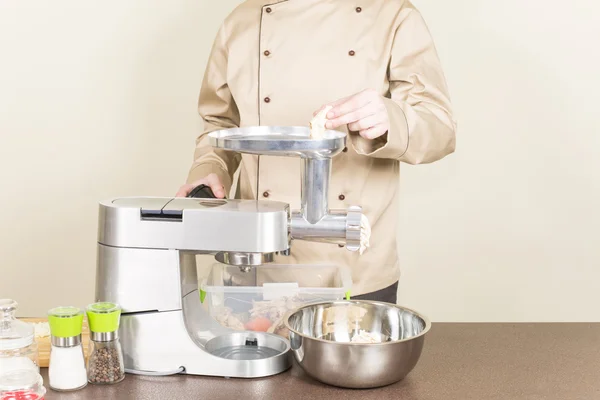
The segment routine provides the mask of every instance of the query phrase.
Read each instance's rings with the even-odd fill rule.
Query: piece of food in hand
[[[322,139],[324,136],[326,130],[325,126],[327,119],[327,114],[332,108],[332,106],[326,106],[320,111],[316,114],[310,122],[310,138],[315,139]]]
[[[267,318],[263,317],[258,317],[250,320],[245,324],[245,328],[252,331],[267,332],[271,326],[272,325],[271,321]]]

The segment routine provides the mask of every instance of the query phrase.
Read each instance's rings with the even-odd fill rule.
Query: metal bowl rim
[[[229,140],[233,137],[236,138],[240,136],[231,132],[247,130],[289,130],[306,132],[310,133],[310,127],[306,126],[292,125],[289,126],[279,125],[270,126],[262,125],[245,126],[228,128],[215,130],[208,133],[208,136],[213,139],[220,140]],[[348,135],[342,131],[335,129],[328,129],[324,132],[330,133],[333,137],[318,139],[311,139],[309,136],[299,135],[299,133],[290,133],[291,136],[298,135],[298,140],[307,141],[333,141],[349,137]],[[287,135],[284,133],[278,133],[276,134],[272,134],[274,137]],[[258,141],[265,141],[269,139],[252,139]],[[256,136],[260,136],[258,133]]]
[[[428,333],[431,328],[431,322],[427,317],[412,309],[395,304],[378,301],[364,300],[336,300],[334,301],[323,301],[306,304],[292,311],[288,312],[284,318],[286,328],[301,337],[329,344],[360,346],[382,346],[408,342],[423,336]],[[298,312],[304,309],[320,305],[329,304],[333,305],[338,304],[350,304],[363,303],[381,305],[395,308],[410,312],[420,318],[425,322],[425,327],[419,334],[409,338],[398,340],[374,343],[363,343],[339,342],[317,338],[299,332],[290,326],[289,319]]]

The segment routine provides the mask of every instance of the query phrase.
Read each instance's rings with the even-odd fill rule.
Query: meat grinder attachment
[[[248,154],[272,156],[300,157],[302,161],[301,194],[301,209],[292,213],[288,228],[292,239],[331,243],[345,246],[350,251],[360,250],[362,210],[360,206],[352,206],[347,210],[330,210],[328,205],[329,185],[331,174],[332,158],[342,152],[346,145],[346,134],[336,131],[326,131],[322,139],[312,139],[308,127],[279,127],[259,126],[228,129],[216,131],[209,134],[210,143],[213,147]],[[216,257],[218,261],[236,265],[259,265],[272,259],[271,255],[226,254],[222,253]],[[205,189],[198,189],[202,193],[206,193]]]

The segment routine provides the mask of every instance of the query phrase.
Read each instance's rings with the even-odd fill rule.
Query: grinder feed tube
[[[321,220],[329,211],[328,204],[328,190],[331,171],[332,158],[326,158],[318,159],[316,158],[302,158],[301,204],[301,211],[304,218],[311,224],[315,224]]]
[[[328,158],[302,158],[301,200],[301,212],[294,212],[292,216],[290,232],[293,239],[334,243],[340,245],[345,245],[348,250],[353,251],[359,250],[361,255],[369,247],[370,227],[368,220],[360,207],[353,206],[346,212],[340,210],[330,211],[328,205],[328,198],[332,159]]]

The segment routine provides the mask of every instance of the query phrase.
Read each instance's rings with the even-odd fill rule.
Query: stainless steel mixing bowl
[[[426,333],[430,330],[431,325],[427,318],[414,311],[389,303],[357,300],[353,301],[335,301],[312,304],[302,307],[288,315],[285,319],[286,326],[289,330],[290,343],[295,359],[308,375],[324,383],[345,388],[370,388],[384,386],[401,380],[414,368],[420,358]],[[378,339],[381,343],[352,343],[352,338],[362,330]]]

